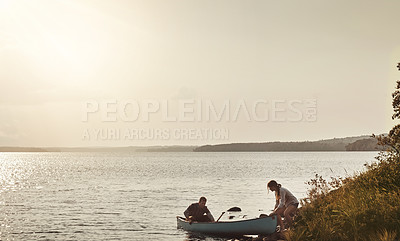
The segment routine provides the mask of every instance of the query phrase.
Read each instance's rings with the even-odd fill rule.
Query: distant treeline
[[[130,146],[128,147],[44,147],[40,148],[30,147],[0,147],[0,152],[192,152],[198,146],[147,146],[143,147],[135,146]]]
[[[376,139],[368,136],[360,136],[356,137],[338,138],[333,139],[316,141],[292,142],[275,142],[253,143],[237,143],[214,145],[207,145],[198,147],[193,150],[196,152],[265,152],[280,151],[284,152],[291,151],[375,151],[383,149],[377,144]]]
[[[42,148],[28,147],[0,147],[0,152],[47,152],[47,150]]]
[[[290,142],[273,142],[251,143],[236,143],[215,145],[193,146],[138,146],[116,147],[44,147],[40,148],[32,147],[0,147],[0,152],[260,152],[279,151],[283,152],[292,151],[375,151],[382,150],[382,147],[377,145],[377,139],[367,136],[358,136],[354,137],[338,138],[316,141]]]
[[[362,139],[349,144],[346,147],[346,151],[379,151],[384,149],[384,147],[379,145],[378,146],[378,141],[374,138],[369,138],[365,139]]]

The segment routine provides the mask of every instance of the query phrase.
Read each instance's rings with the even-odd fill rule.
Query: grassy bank
[[[398,154],[392,153],[381,153],[377,163],[368,166],[368,170],[352,178],[340,179],[333,179],[329,182],[318,176],[309,183],[312,187],[309,191],[307,200],[303,200],[303,205],[295,222],[295,228],[286,234],[288,240],[400,240],[400,159]]]

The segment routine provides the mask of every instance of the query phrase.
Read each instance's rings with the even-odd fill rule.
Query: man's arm
[[[209,218],[211,222],[215,222],[215,220],[212,214],[210,213],[212,212],[207,212],[206,214],[208,218]]]
[[[207,207],[205,207],[205,212],[208,218],[209,218],[211,222],[215,222],[215,220],[213,216]]]
[[[191,213],[192,207],[192,205],[190,205],[184,212],[185,217],[188,219]]]

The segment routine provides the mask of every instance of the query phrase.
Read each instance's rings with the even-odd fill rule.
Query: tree
[[[396,154],[400,154],[400,124],[393,126],[388,135],[373,136],[377,138],[379,144],[382,145],[387,146],[391,148],[390,150],[395,152]],[[399,80],[395,83],[397,83],[396,89],[392,94],[392,106],[394,110],[394,114],[392,115],[392,119],[399,119],[400,121],[400,82]],[[398,63],[397,67],[400,72],[400,63]]]

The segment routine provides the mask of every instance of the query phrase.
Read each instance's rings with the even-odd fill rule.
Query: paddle
[[[216,221],[217,223],[219,221],[221,217],[226,213],[224,212],[222,212],[222,213]]]
[[[237,207],[233,207],[227,210],[229,212],[240,212],[241,210],[241,208]]]

